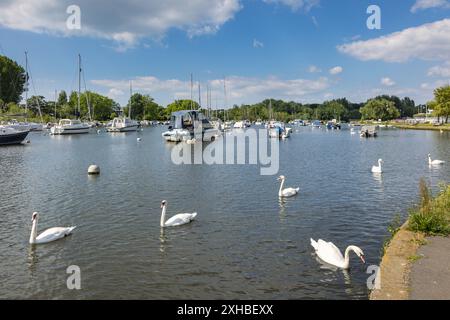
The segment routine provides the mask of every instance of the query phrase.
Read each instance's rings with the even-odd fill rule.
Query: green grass
[[[383,257],[391,241],[399,230],[400,230],[402,225],[401,218],[399,214],[396,214],[391,222],[388,227],[388,231],[390,235],[385,239],[382,248],[381,257]]]
[[[409,257],[408,256],[408,260],[411,262],[414,262],[419,260],[423,258],[423,256],[417,255],[413,255]]]
[[[420,203],[417,207],[410,210],[409,217],[409,223],[408,227],[411,231],[422,232],[427,235],[437,235],[446,236],[450,235],[450,185],[441,186],[441,190],[437,196],[433,198],[432,194],[424,180],[422,178],[419,185],[420,191]]]

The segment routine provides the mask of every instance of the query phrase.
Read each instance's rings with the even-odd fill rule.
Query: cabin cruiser
[[[242,129],[246,128],[246,125],[244,121],[237,121],[233,126],[234,129]]]
[[[9,126],[0,126],[0,145],[9,145],[18,144],[22,143],[25,138],[26,138],[30,131],[28,130],[18,130],[13,128]]]
[[[268,125],[268,127],[269,137],[274,138],[283,138],[281,139],[289,138],[292,131],[292,128],[290,128],[286,127],[284,123],[275,121],[270,121]]]
[[[118,118],[114,118],[111,124],[107,129],[108,132],[128,132],[135,131],[139,128],[139,123],[136,121],[126,117],[116,117]]]
[[[312,127],[315,128],[321,128],[322,125],[320,121],[318,120],[316,120],[312,122]]]
[[[375,126],[362,126],[360,132],[360,136],[366,138],[372,137],[376,137],[378,136],[377,127]]]
[[[194,138],[195,130],[201,126],[202,132],[202,137],[203,141],[215,141],[216,136],[220,135],[220,130],[214,127],[204,115],[200,112],[196,110],[185,110],[183,111],[172,112],[171,116],[169,130],[161,134],[166,141],[171,142],[179,142],[187,140]]]
[[[57,135],[78,134],[82,134],[89,133],[90,126],[87,124],[83,123],[79,120],[65,119],[60,119],[59,124],[54,126],[50,129],[50,133],[53,135]]]

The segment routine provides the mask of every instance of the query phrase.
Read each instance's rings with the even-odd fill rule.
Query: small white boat
[[[168,142],[177,142],[186,141],[194,138],[195,130],[201,127],[202,141],[214,141],[216,137],[220,135],[220,130],[214,128],[207,118],[200,112],[196,110],[183,110],[183,111],[172,112],[169,128],[169,130],[163,133],[162,132],[162,137]]]
[[[114,118],[112,122],[110,127],[106,128],[108,132],[128,132],[135,131],[139,128],[139,123],[136,121],[126,117],[116,117],[118,118]]]
[[[242,129],[246,128],[246,125],[244,121],[237,121],[233,126],[234,129]]]
[[[89,129],[90,129],[89,125],[83,123],[79,120],[65,119],[61,119],[58,125],[56,125],[50,129],[50,133],[53,135],[57,135],[78,134],[82,134],[89,133]]]

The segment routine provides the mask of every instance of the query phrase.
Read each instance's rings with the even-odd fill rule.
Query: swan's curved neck
[[[164,227],[165,223],[166,209],[166,205],[164,205],[162,209],[161,219],[160,222],[160,226],[163,227]]]
[[[381,170],[382,166],[382,161],[377,162],[379,163],[379,167]]]
[[[32,227],[29,242],[30,244],[34,244],[36,241],[37,234],[37,230],[38,218],[36,218],[33,220]]]
[[[430,165],[432,162],[431,156],[428,156],[429,162]]]
[[[282,194],[283,187],[285,182],[285,179],[282,179],[281,182],[279,192],[280,197]]]
[[[344,266],[342,266],[346,269],[348,269],[349,265],[350,256],[349,258],[350,251],[354,251],[356,254],[356,252],[355,248],[357,247],[350,245],[352,246],[348,246],[345,252],[344,261]]]

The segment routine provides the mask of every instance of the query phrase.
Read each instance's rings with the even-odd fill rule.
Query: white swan
[[[359,258],[365,263],[363,251],[359,247],[355,246],[348,246],[345,252],[345,259],[344,257],[339,249],[331,242],[327,242],[320,239],[316,242],[314,239],[310,239],[312,247],[314,248],[316,253],[320,259],[329,264],[343,269],[349,269],[349,255],[350,251],[354,251]]]
[[[280,181],[281,179],[281,183],[279,191],[279,197],[291,197],[297,195],[299,191],[299,188],[289,188],[283,189],[284,184],[286,179],[285,176],[282,175],[276,180]]]
[[[428,154],[429,165],[441,165],[445,163],[445,161],[439,160],[432,160],[431,158],[431,154]]]
[[[162,212],[161,216],[160,225],[162,227],[173,227],[183,225],[189,223],[193,220],[194,220],[197,215],[197,213],[196,212],[192,213],[186,213],[178,214],[165,221],[167,202],[168,201],[164,200],[161,203]]]
[[[372,173],[380,173],[384,172],[382,170],[382,164],[385,162],[381,159],[379,159],[378,162],[378,166],[373,166],[372,169]]]
[[[37,228],[39,215],[36,211],[32,215],[32,228],[30,237],[29,242],[31,244],[42,244],[54,241],[65,237],[71,234],[76,227],[75,226],[69,227],[56,227],[47,229],[38,236],[37,235]]]

